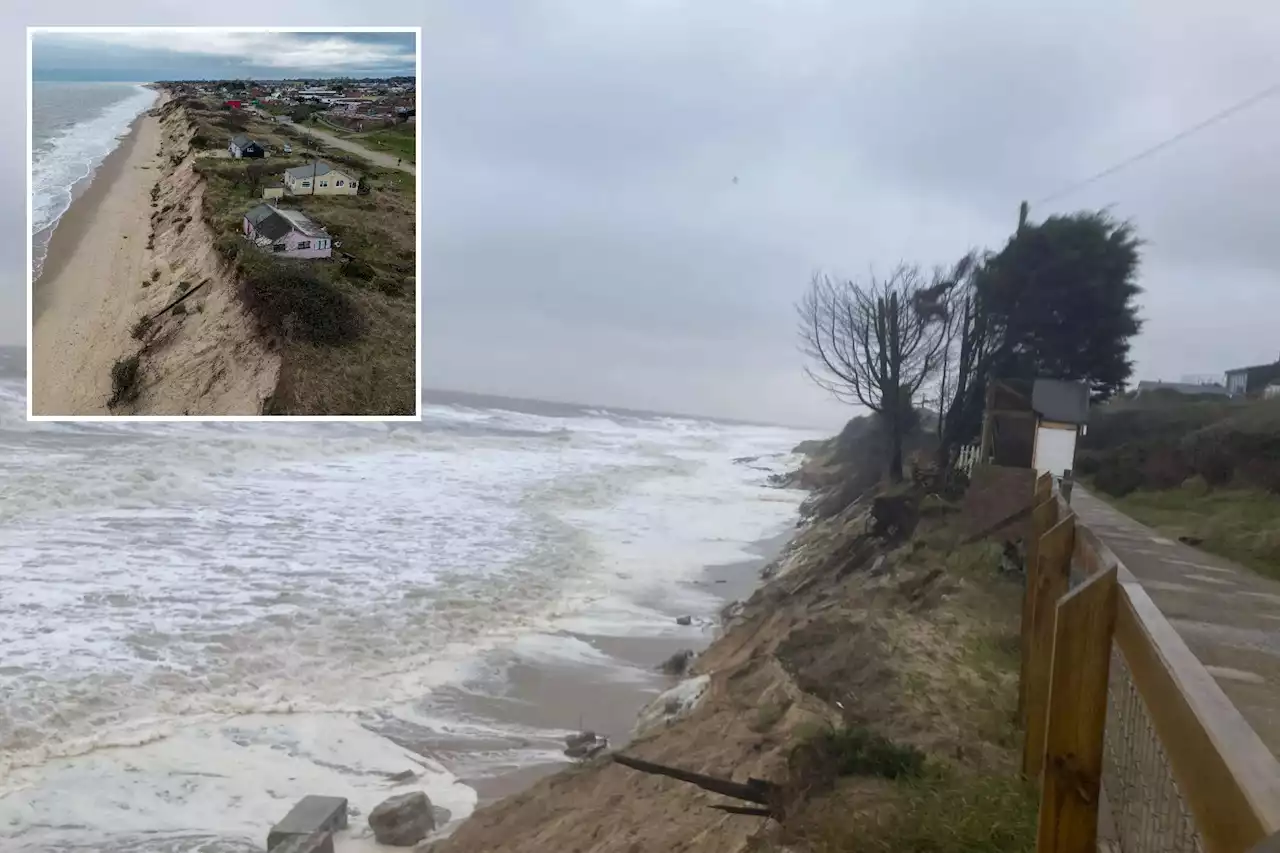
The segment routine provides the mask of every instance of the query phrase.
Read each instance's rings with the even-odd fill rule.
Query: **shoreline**
[[[153,92],[153,102],[134,117],[125,131],[116,135],[117,145],[106,154],[101,162],[71,186],[68,207],[49,224],[29,237],[32,242],[32,260],[35,261],[35,244],[42,242],[45,253],[38,274],[33,267],[27,271],[33,288],[45,276],[48,268],[53,238],[62,222],[101,175],[108,174],[108,165],[124,147],[136,139],[136,132],[140,122],[150,111],[159,107],[163,102],[163,91],[153,82],[138,85]]]
[[[37,317],[46,297],[40,282],[52,280],[66,267],[80,242],[88,232],[93,220],[92,213],[100,206],[110,187],[124,172],[124,167],[137,143],[138,132],[146,115],[145,110],[130,124],[129,131],[117,138],[121,141],[90,174],[77,181],[71,189],[71,201],[66,211],[47,227],[32,235],[32,241],[41,236],[46,236],[45,255],[39,276],[32,271],[33,322]],[[96,195],[92,192],[96,185],[98,191]]]
[[[575,730],[580,726],[610,738],[610,749],[617,750],[629,743],[642,711],[662,693],[679,683],[683,677],[664,674],[659,666],[678,651],[689,650],[700,656],[725,630],[720,614],[730,603],[744,601],[766,582],[760,571],[783,553],[797,531],[790,528],[754,541],[746,549],[752,556],[729,563],[706,565],[698,578],[681,585],[707,591],[717,603],[714,612],[691,612],[655,603],[653,607],[671,618],[674,631],[664,636],[613,636],[567,631],[562,634],[585,643],[614,662],[653,675],[647,682],[601,678],[601,668],[567,663],[518,663],[508,674],[509,693],[500,700],[470,698],[460,704],[460,711],[499,716],[498,722],[539,728]],[[515,767],[501,771],[471,775],[459,772],[457,780],[477,791],[476,810],[524,792],[535,783],[574,764],[568,759]],[[435,739],[414,744],[415,751],[425,748],[428,754],[438,753],[448,746]],[[689,627],[676,627],[677,617],[691,615],[695,623]],[[548,748],[564,749],[563,741],[548,742]]]
[[[80,193],[54,225],[39,278],[32,281],[32,374],[29,380],[32,413],[43,415],[104,414],[110,383],[108,373],[117,338],[126,334],[132,316],[125,288],[126,281],[141,281],[149,227],[147,194],[158,177],[159,118],[151,114],[155,104],[135,118],[127,134],[85,182]]]

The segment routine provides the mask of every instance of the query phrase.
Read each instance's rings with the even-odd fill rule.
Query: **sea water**
[[[459,819],[473,810],[477,793],[459,780],[483,771],[484,761],[512,768],[555,760],[554,742],[566,732],[489,719],[432,697],[461,689],[502,694],[506,670],[518,662],[594,668],[602,680],[652,679],[652,673],[611,658],[584,637],[677,637],[702,629],[676,625],[671,614],[707,608],[707,589],[694,582],[707,566],[743,559],[753,543],[793,525],[799,493],[768,487],[767,476],[795,464],[789,450],[810,434],[784,429],[453,395],[426,399],[423,424],[29,424],[25,421],[20,350],[0,355],[0,850],[237,851],[259,849],[266,829],[308,792],[346,796],[362,814],[393,792],[420,789]],[[448,755],[424,754],[406,746],[437,736],[475,745]],[[407,769],[419,777],[400,786],[391,777]]]
[[[32,85],[32,103],[31,226],[34,274],[38,275],[44,259],[51,228],[69,208],[76,192],[80,191],[109,154],[116,148],[134,120],[156,102],[157,92],[132,83],[81,83],[36,81]]]

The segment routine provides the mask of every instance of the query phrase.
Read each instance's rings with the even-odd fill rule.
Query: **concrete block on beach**
[[[304,835],[300,834],[285,836],[283,840],[274,846],[269,848],[269,853],[334,853],[334,846],[332,834],[328,830]]]
[[[280,822],[269,831],[266,848],[273,853],[277,853],[277,846],[287,840],[300,836],[305,838],[320,833],[330,833],[348,826],[348,802],[345,798],[314,795],[308,795],[299,801]],[[316,851],[333,852],[331,839],[327,848],[315,847]],[[304,850],[311,851],[312,847],[301,847],[296,851],[290,848],[288,853],[300,853]]]

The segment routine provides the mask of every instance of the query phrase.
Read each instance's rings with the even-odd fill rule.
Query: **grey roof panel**
[[[1046,420],[1078,424],[1087,422],[1089,410],[1089,389],[1086,383],[1073,381],[1046,379],[1035,379],[1032,389],[1032,408]]]
[[[313,176],[322,176],[328,174],[332,169],[327,163],[321,162],[305,165],[286,170],[286,174],[298,179],[309,178]]]

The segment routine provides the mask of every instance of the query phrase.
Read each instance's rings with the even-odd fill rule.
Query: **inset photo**
[[[419,417],[420,298],[418,146],[419,27],[332,29],[51,27],[29,29],[29,258],[28,417],[34,420],[129,418],[255,419],[272,417],[414,419]]]

